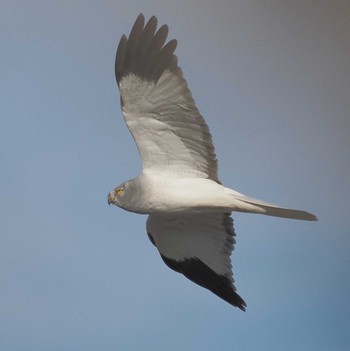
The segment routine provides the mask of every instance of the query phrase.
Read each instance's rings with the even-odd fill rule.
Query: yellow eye
[[[118,188],[117,187],[116,192],[118,196],[122,196],[124,193],[124,189],[122,188]]]

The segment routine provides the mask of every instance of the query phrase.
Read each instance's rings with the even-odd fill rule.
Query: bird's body
[[[168,213],[185,212],[189,211],[194,212],[202,211],[206,210],[216,212],[226,211],[231,212],[230,207],[232,207],[233,200],[225,187],[209,179],[197,178],[185,178],[169,177],[169,173],[165,178],[162,173],[158,174],[151,174],[143,173],[140,177],[136,178],[130,185],[137,187],[137,191],[138,199],[137,204],[141,207],[123,207],[129,211],[147,214],[156,213]]]
[[[249,212],[281,217],[305,220],[316,220],[316,216],[304,211],[285,208],[248,197],[222,185],[218,178],[218,166],[214,147],[209,129],[196,107],[175,55],[176,41],[172,40],[165,45],[168,30],[167,26],[163,26],[156,32],[157,20],[153,16],[145,25],[143,15],[139,15],[128,38],[123,34],[118,47],[115,70],[121,97],[121,105],[126,123],[135,140],[142,159],[143,169],[141,176],[121,184],[109,194],[108,201],[128,211],[149,215],[147,222],[147,231],[150,239],[157,248],[164,262],[172,269],[183,274],[192,281],[208,289],[232,305],[244,310],[246,305],[243,299],[236,293],[230,257],[235,243],[233,223],[231,212]]]
[[[144,172],[138,177],[127,182],[127,188],[130,193],[136,194],[137,200],[133,201],[129,201],[129,205],[121,205],[119,206],[128,211],[142,214],[188,212],[196,213],[205,212],[244,212],[264,214],[279,217],[308,220],[313,220],[314,216],[304,211],[284,208],[259,200],[250,198],[232,189],[225,187],[219,183],[206,178],[186,177],[180,177],[176,172],[172,173],[168,171],[164,172]]]

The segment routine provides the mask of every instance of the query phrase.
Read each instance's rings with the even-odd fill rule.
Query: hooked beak
[[[111,193],[109,193],[108,196],[108,204],[109,206],[112,202],[113,204]]]

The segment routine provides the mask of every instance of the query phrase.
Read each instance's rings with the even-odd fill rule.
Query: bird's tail
[[[294,219],[312,221],[318,220],[316,216],[310,213],[305,211],[287,208],[282,207],[249,197],[229,189],[230,191],[230,195],[234,197],[234,206],[232,209],[233,211],[242,212],[254,213],[272,216]]]

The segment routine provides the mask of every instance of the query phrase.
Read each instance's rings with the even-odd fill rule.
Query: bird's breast
[[[160,179],[154,179],[150,195],[149,202],[150,213],[161,212],[171,213],[172,212],[184,212],[188,211],[193,212],[202,212],[206,210],[211,211],[228,209],[229,198],[223,186],[209,179],[196,178]]]

